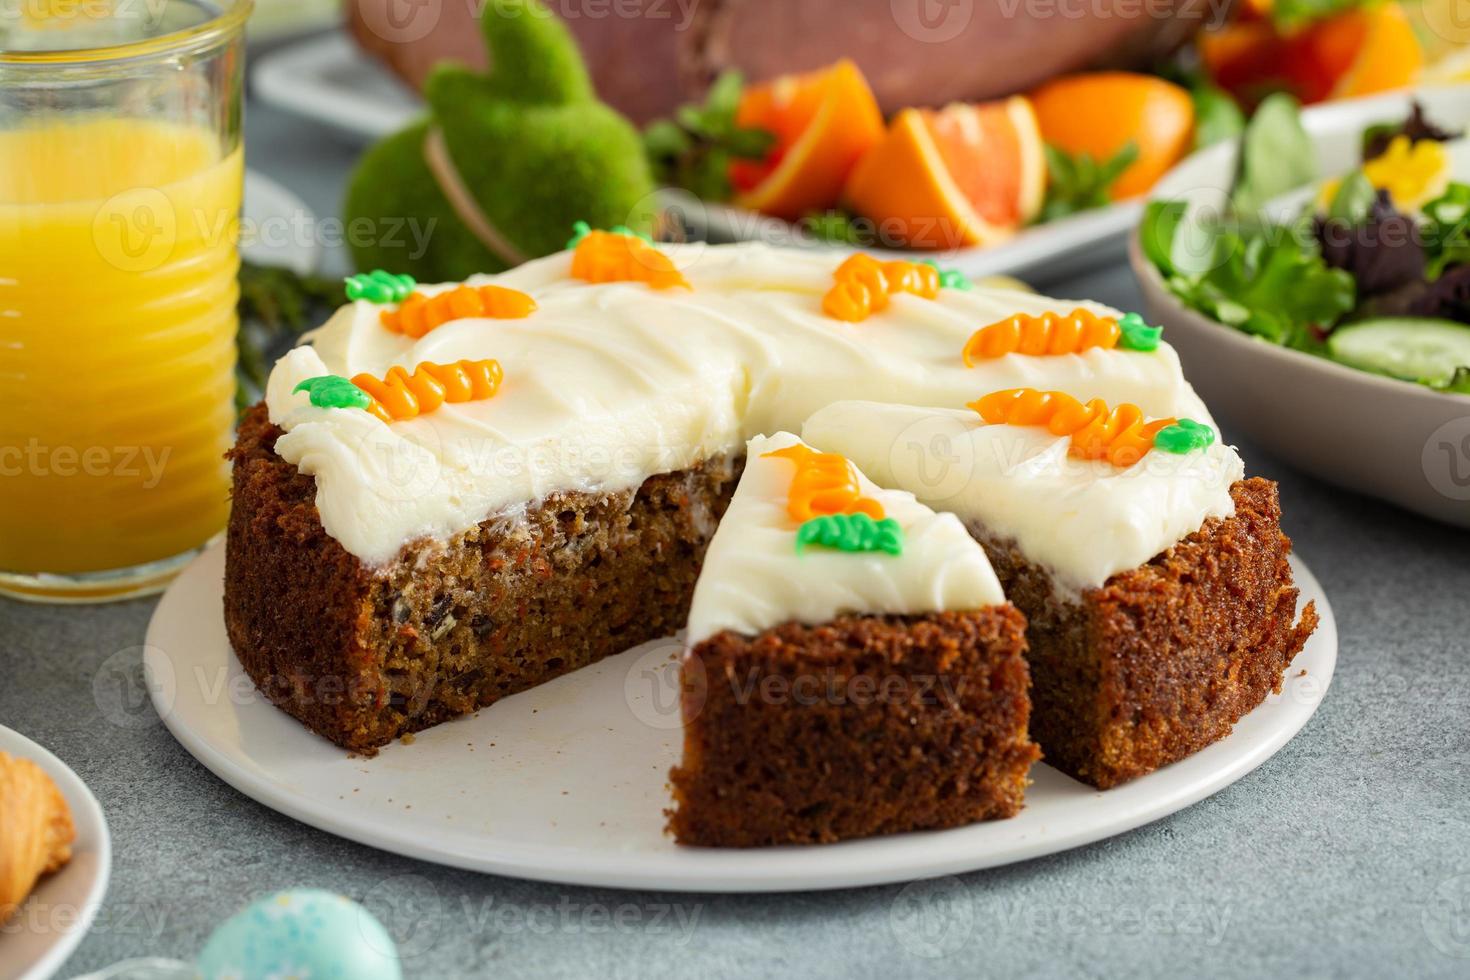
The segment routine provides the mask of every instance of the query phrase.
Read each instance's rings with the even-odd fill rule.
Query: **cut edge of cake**
[[[1014,533],[1001,533],[977,516],[965,517],[966,527],[986,551],[1010,601],[1026,616],[1033,708],[1031,731],[1051,766],[1100,789],[1110,788],[1186,757],[1231,733],[1235,723],[1280,687],[1286,670],[1316,626],[1318,614],[1310,602],[1297,614],[1298,595],[1288,558],[1292,543],[1282,531],[1276,484],[1262,478],[1239,478],[1223,484],[1229,506],[1139,564],[1082,587],[1032,557]],[[858,438],[846,436],[861,422],[861,439],[882,442],[884,435],[923,433],[924,452],[933,452],[932,432],[914,421],[923,417],[951,424],[955,413],[909,406],[840,403],[815,415],[804,431],[817,445],[849,452]],[[945,481],[923,486],[923,465],[879,467],[883,483],[924,494]],[[1025,493],[1030,461],[1020,454],[1004,461],[1017,493]],[[979,490],[945,483],[943,490],[951,504]],[[959,445],[952,432],[942,444],[953,454]],[[1050,540],[1053,527],[1035,526],[1035,531]],[[1116,484],[1128,493],[1126,477]]]
[[[1029,768],[1041,754],[1028,735],[1029,706],[1024,617],[1005,600],[983,551],[953,515],[934,513],[903,491],[880,490],[840,457],[813,453],[792,435],[782,433],[750,440],[744,473],[708,552],[693,598],[689,644],[681,664],[684,757],[669,775],[675,801],[668,828],[680,844],[731,847],[824,843],[874,835],[943,828],[1016,815],[1022,806]],[[872,512],[891,522],[890,547],[842,549],[836,542],[799,545],[800,531],[814,520],[802,506],[813,502],[843,516]],[[826,469],[815,497],[800,499],[819,457]],[[792,450],[809,454],[803,463],[776,456]],[[838,497],[821,497],[843,483]]]

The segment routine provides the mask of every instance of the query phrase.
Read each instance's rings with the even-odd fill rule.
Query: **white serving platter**
[[[648,643],[496,704],[470,717],[435,727],[369,758],[354,757],[310,732],[259,696],[232,653],[222,619],[223,545],[215,545],[186,569],[161,600],[148,631],[145,661],[153,702],[171,732],[201,763],[237,789],[275,810],[331,833],[395,853],[462,868],[552,882],[704,892],[816,890],[912,880],[965,872],[1049,854],[1116,835],[1182,809],[1239,780],[1287,743],[1311,717],[1330,684],[1337,651],[1336,623],[1321,588],[1302,562],[1292,559],[1303,602],[1315,600],[1321,624],[1289,669],[1282,689],[1239,723],[1232,735],[1187,759],[1105,793],[1039,764],[1023,812],[1013,819],[942,831],[913,833],[821,846],[726,850],[677,846],[664,832],[668,769],[678,760],[681,745],[675,681],[677,640]]]

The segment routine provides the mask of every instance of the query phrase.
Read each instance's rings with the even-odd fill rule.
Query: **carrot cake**
[[[351,278],[348,304],[274,367],[264,401],[245,416],[236,447],[224,608],[230,639],[244,668],[271,700],[322,736],[362,753],[683,626],[704,555],[746,462],[745,440],[762,433],[799,430],[811,415],[845,398],[958,410],[986,393],[1028,387],[1137,407],[1150,418],[1188,418],[1212,425],[1168,344],[1138,318],[1089,303],[1064,303],[1018,291],[974,288],[961,276],[926,264],[765,246],[656,246],[634,235],[582,229],[566,251],[497,275],[426,287],[383,272]],[[1221,608],[1225,591],[1196,589],[1180,567],[1171,603],[1154,608],[1136,653],[1167,673],[1171,634],[1195,656],[1214,657],[1235,640],[1230,617],[1259,617],[1259,609]],[[1219,563],[1222,584],[1240,537],[1219,507],[1179,534],[1226,530],[1197,540],[1202,561]],[[1267,553],[1285,555],[1268,489],[1253,496],[1252,540]],[[1270,596],[1279,623],[1288,621],[1289,572],[1283,562],[1234,601]],[[1188,736],[1174,733],[1153,764],[1220,736],[1216,711]],[[1292,650],[1289,624],[1260,670],[1269,674]],[[1048,560],[1016,553],[1015,561],[1042,570]],[[1215,704],[1218,684],[1190,695]],[[1003,582],[1019,580],[999,562]]]
[[[1274,483],[1245,477],[1241,457],[1197,419],[1150,419],[1124,406],[1085,405],[1060,394],[1021,389],[992,393],[960,411],[853,401],[836,403],[814,414],[803,427],[804,439],[847,456],[882,485],[909,490],[930,506],[957,515],[987,551],[1010,600],[1026,614],[1033,685],[1032,733],[1050,765],[1104,789],[1187,755],[1229,733],[1234,722],[1280,686],[1283,673],[1316,623],[1310,604],[1299,619]]]
[[[1039,753],[1026,734],[1029,706],[1023,618],[1006,600],[985,554],[954,515],[936,513],[901,491],[880,490],[839,455],[817,452],[787,432],[749,441],[743,475],[705,558],[690,610],[683,678],[684,754],[671,776],[676,805],[669,826],[680,843],[721,846],[816,843],[1013,816],[1021,807],[1028,769]]]

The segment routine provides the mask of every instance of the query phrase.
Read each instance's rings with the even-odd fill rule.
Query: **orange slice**
[[[953,104],[940,110],[905,109],[896,116],[883,140],[858,162],[843,194],[851,209],[875,222],[883,242],[918,248],[941,249],[990,244],[1010,236],[1040,210],[1045,191],[1046,167],[1040,131],[1030,101],[1020,96],[985,104]]]
[[[773,81],[748,87],[743,93],[736,117],[738,126],[763,128],[775,134],[776,143],[763,162],[737,161],[730,167],[730,179],[736,190],[736,204],[793,221],[810,212],[829,208],[837,203],[845,180],[858,160],[883,134],[883,121],[878,105],[863,75],[853,62],[843,59],[829,68],[804,74],[782,76]]]
[[[1302,58],[1319,67],[1320,76],[1333,80],[1326,99],[1350,98],[1405,87],[1414,83],[1423,66],[1422,50],[1411,23],[1399,5],[1390,3],[1350,11],[1322,22],[1306,32],[1300,40]]]
[[[1041,86],[1032,96],[1044,141],[1070,154],[1089,153],[1096,161],[1113,157],[1131,140],[1138,149],[1138,158],[1115,182],[1111,192],[1115,201],[1144,193],[1189,151],[1194,125],[1193,98],[1181,87],[1157,77],[1124,72],[1104,72],[1064,76]]]

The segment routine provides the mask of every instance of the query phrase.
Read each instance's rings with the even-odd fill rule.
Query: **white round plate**
[[[1301,562],[1292,560],[1303,602],[1315,599],[1321,624],[1288,671],[1283,688],[1238,724],[1231,736],[1178,763],[1104,794],[1039,764],[1021,815],[1009,820],[821,846],[731,850],[678,847],[663,832],[668,773],[681,748],[673,681],[678,644],[673,639],[646,644],[497,703],[475,715],[419,733],[410,744],[394,743],[374,758],[354,757],[311,733],[258,695],[231,652],[222,620],[223,546],[215,545],[184,572],[161,600],[148,631],[145,659],[153,702],[170,730],[199,761],[239,790],[280,812],[340,836],[400,854],[459,867],[532,879],[600,886],[718,892],[808,890],[877,884],[963,872],[1053,853],[1123,832],[1188,806],[1244,776],[1285,744],[1310,718],[1329,685],[1338,649],[1334,617],[1318,583]]]
[[[0,751],[33,761],[51,778],[70,807],[77,835],[71,861],[60,871],[43,879],[10,921],[0,927],[0,980],[42,980],[52,977],[90,929],[107,891],[111,867],[111,844],[106,819],[95,796],[72,770],[44,748],[9,728],[0,725]]]
[[[240,251],[244,259],[259,265],[284,268],[303,276],[315,272],[321,261],[321,245],[315,235],[316,217],[313,211],[296,195],[274,180],[258,172],[247,170],[244,179]]]

